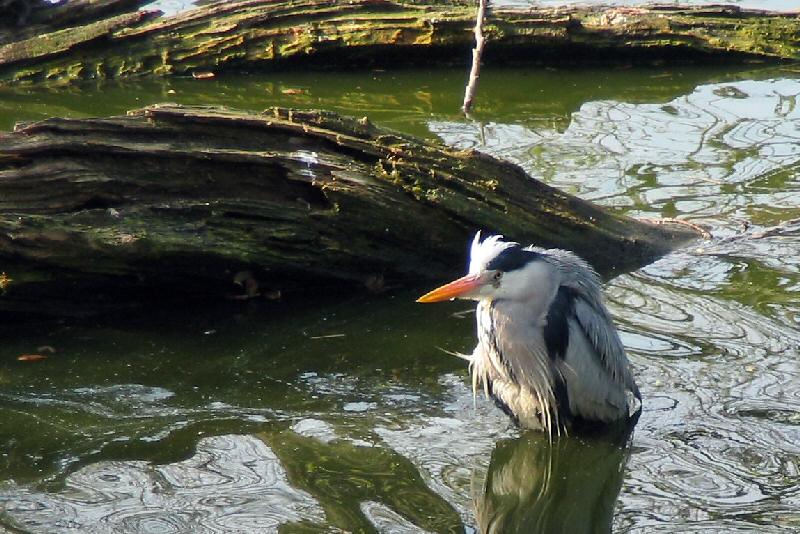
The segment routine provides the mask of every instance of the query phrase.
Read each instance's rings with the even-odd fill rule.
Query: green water
[[[630,441],[624,436],[565,437],[550,445],[537,433],[520,433],[483,397],[473,401],[463,361],[442,351],[470,351],[474,319],[465,303],[419,306],[412,301],[424,288],[394,288],[377,295],[252,303],[228,302],[211,309],[149,309],[94,320],[0,326],[0,525],[25,532],[476,532],[726,531],[783,532],[800,529],[800,380],[799,350],[800,237],[796,225],[759,237],[735,238],[748,222],[750,235],[800,216],[798,73],[792,68],[743,69],[488,70],[483,74],[473,122],[458,114],[465,74],[460,70],[279,74],[111,83],[74,88],[0,89],[0,128],[49,116],[103,116],[162,101],[262,109],[275,105],[330,109],[461,147],[474,147],[517,162],[535,177],[615,209],[636,215],[680,217],[706,226],[715,237],[608,283],[605,290],[644,396],[644,411]],[[47,354],[45,361],[18,361],[18,355]]]
[[[220,105],[258,111],[274,106],[327,109],[355,116],[367,115],[377,123],[425,137],[433,137],[425,124],[434,119],[461,121],[460,108],[463,95],[464,69],[435,69],[431,70],[367,71],[348,73],[293,72],[258,75],[222,75],[213,79],[175,78],[94,84],[65,88],[0,88],[0,128],[11,129],[15,122],[41,119],[51,116],[71,117],[106,116],[164,101],[198,105]],[[614,99],[626,102],[657,102],[666,101],[692,91],[696,85],[721,80],[764,78],[776,74],[770,69],[733,70],[729,67],[716,69],[707,67],[597,70],[592,69],[558,70],[501,70],[481,78],[481,98],[475,102],[474,115],[479,120],[549,126],[562,130],[569,124],[570,115],[587,101]],[[778,73],[791,74],[791,69]]]

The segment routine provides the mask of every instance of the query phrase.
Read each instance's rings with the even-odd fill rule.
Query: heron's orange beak
[[[418,298],[416,302],[421,303],[425,303],[438,302],[453,299],[466,294],[482,285],[479,275],[467,275],[433,290]]]

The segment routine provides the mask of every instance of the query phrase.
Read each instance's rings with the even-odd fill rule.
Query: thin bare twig
[[[800,218],[796,218],[788,220],[759,232],[756,232],[750,235],[750,239],[760,239],[768,237],[784,236],[794,234],[800,232]]]
[[[462,106],[462,110],[465,114],[469,112],[472,106],[480,75],[481,58],[485,42],[483,31],[483,26],[488,0],[479,0],[478,9],[476,17],[476,24],[474,30],[476,44],[473,50],[473,60]]]
[[[742,232],[722,240],[717,244],[722,245],[726,245],[738,241],[762,239],[772,237],[784,237],[800,233],[800,218],[794,218],[782,222],[774,226],[766,228],[760,231],[754,232],[748,232],[750,225],[746,225]]]

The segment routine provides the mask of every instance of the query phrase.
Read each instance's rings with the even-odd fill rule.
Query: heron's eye
[[[493,275],[492,280],[495,282],[499,282],[501,279],[503,275],[504,274],[500,271],[498,271]]]

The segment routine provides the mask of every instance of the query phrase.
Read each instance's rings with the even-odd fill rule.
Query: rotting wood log
[[[0,44],[25,40],[37,36],[42,36],[63,29],[85,25],[118,15],[128,13],[147,4],[152,0],[61,0],[57,3],[46,0],[0,0]]]
[[[687,227],[643,223],[598,207],[532,179],[519,166],[473,151],[462,151],[376,127],[366,119],[350,119],[332,113],[275,109],[257,115],[228,109],[161,104],[130,112],[127,116],[93,119],[51,119],[19,126],[11,133],[0,135],[0,268],[10,279],[0,300],[0,311],[63,311],[64,303],[86,302],[90,312],[100,299],[115,304],[156,292],[160,298],[179,295],[220,297],[234,292],[233,280],[253,279],[260,289],[246,288],[249,294],[294,290],[321,291],[321,286],[374,286],[375,282],[415,284],[450,277],[464,261],[469,239],[477,229],[501,233],[520,242],[573,249],[606,275],[641,266],[698,235]]]
[[[434,61],[465,64],[472,44],[475,6],[465,2],[414,2],[406,0],[251,0],[213,4],[170,17],[154,18],[158,12],[138,11],[35,36],[0,46],[0,83],[70,82],[75,80],[153,75],[175,75],[297,66],[370,65],[422,64],[428,66]],[[798,14],[743,9],[735,6],[697,6],[655,5],[638,7],[578,6],[547,8],[493,8],[485,24],[487,64],[508,60],[535,63],[551,61],[563,64],[572,60],[613,61],[681,59],[796,60],[800,58]]]

